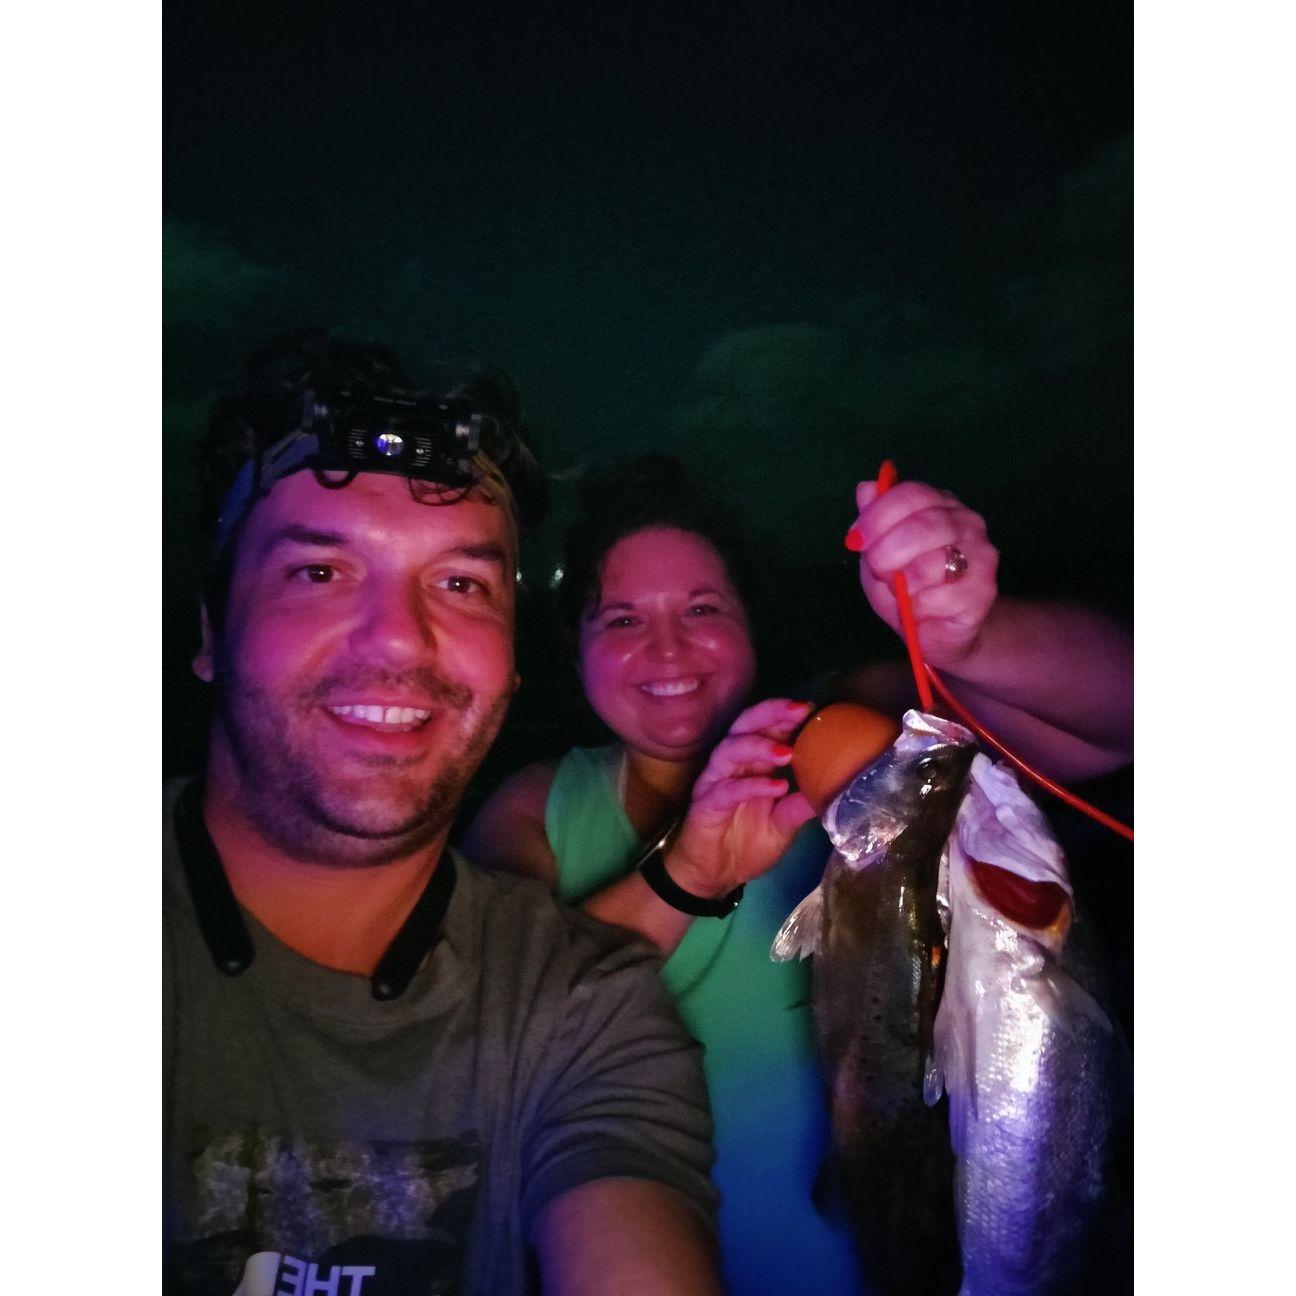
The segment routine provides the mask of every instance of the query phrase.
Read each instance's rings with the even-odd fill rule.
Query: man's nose
[[[358,659],[394,666],[405,666],[425,659],[435,648],[435,633],[430,609],[422,590],[396,581],[375,582],[366,601],[359,621],[352,631],[349,646]]]

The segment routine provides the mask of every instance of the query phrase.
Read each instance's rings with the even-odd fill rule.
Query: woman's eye
[[[715,615],[720,610],[714,605],[706,603],[690,605],[687,614],[692,617]]]
[[[453,593],[466,595],[486,592],[486,587],[481,581],[473,577],[462,575],[451,575],[442,581],[443,588]]]
[[[606,624],[606,629],[622,629],[629,628],[636,624],[635,619],[629,616],[621,616],[610,619]]]

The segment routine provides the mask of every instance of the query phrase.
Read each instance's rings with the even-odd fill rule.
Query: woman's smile
[[[701,688],[703,681],[699,676],[644,681],[634,686],[654,699],[669,699],[694,694]]]

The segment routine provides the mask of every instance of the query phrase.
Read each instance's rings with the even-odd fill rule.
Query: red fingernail
[[[793,747],[777,742],[774,746],[774,754],[777,759],[783,759],[788,758],[793,754]]]
[[[844,542],[846,548],[853,552],[860,552],[863,548],[862,537],[857,527],[852,527],[846,534]]]

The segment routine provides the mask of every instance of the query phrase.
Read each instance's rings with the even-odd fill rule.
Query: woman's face
[[[585,694],[598,715],[628,747],[661,759],[684,760],[706,753],[723,734],[745,700],[754,682],[755,662],[745,609],[716,550],[705,540],[690,532],[656,526],[622,538],[607,554],[600,575],[600,604],[586,608],[580,631],[580,668]]]

